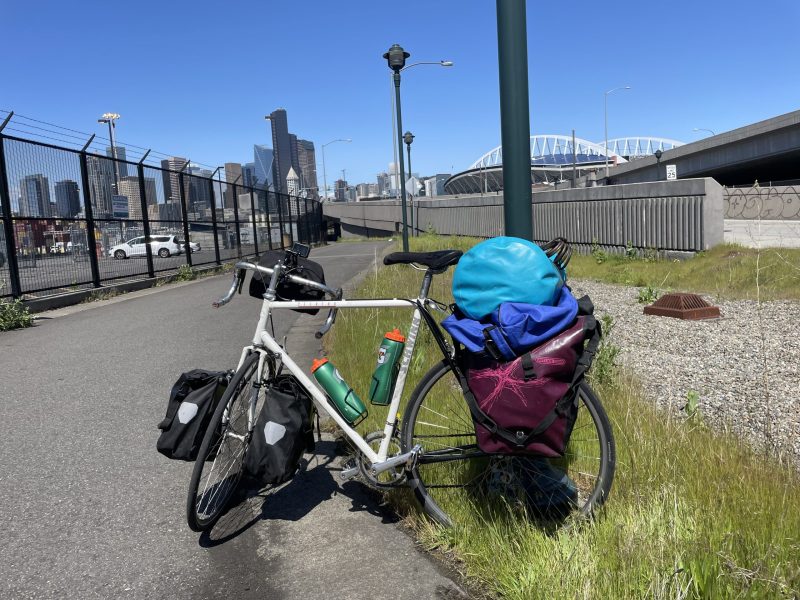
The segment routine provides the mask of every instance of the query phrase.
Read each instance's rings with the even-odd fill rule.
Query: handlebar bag
[[[294,283],[287,278],[279,282],[276,290],[277,300],[315,301],[324,299],[325,295],[323,291],[308,286]],[[296,257],[296,266],[287,272],[321,284],[325,284],[324,268],[319,263],[300,257]],[[267,290],[271,276],[255,271],[251,279],[249,289],[250,296],[255,298],[262,299],[264,294]],[[265,251],[260,257],[259,266],[272,269],[277,264],[283,264],[287,253],[279,250]],[[298,312],[314,315],[318,313],[320,309],[292,309]]]
[[[578,413],[578,388],[595,355],[601,336],[600,325],[592,314],[591,302],[585,296],[579,305],[579,315],[570,327],[512,361],[499,361],[486,353],[477,354],[465,352],[462,357],[468,388],[464,395],[473,418],[479,448],[488,453],[510,453],[552,457],[563,457]]]
[[[452,287],[455,303],[464,315],[477,320],[489,315],[505,302],[513,302],[551,306],[557,302],[560,290],[566,279],[565,273],[555,265],[542,248],[530,241],[513,237],[497,237],[483,241],[472,248],[461,257],[455,269]]]
[[[315,410],[312,399],[292,375],[285,374],[277,376],[269,385],[264,404],[258,416],[249,442],[244,464],[245,473],[261,485],[282,483],[292,478],[297,471],[297,467],[304,452],[312,452],[314,448],[313,427],[312,423]]]
[[[171,459],[189,461],[196,460],[202,441],[215,410],[227,387],[230,377],[230,372],[209,371],[197,369],[181,374],[172,388],[165,417],[157,427],[162,431],[156,443],[157,451]]]

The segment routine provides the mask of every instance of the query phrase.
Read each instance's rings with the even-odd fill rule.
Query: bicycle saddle
[[[385,265],[400,264],[409,264],[414,263],[427,266],[435,272],[442,272],[452,265],[456,264],[459,260],[463,253],[457,250],[440,250],[442,251],[422,252],[397,252],[386,255],[383,261]]]

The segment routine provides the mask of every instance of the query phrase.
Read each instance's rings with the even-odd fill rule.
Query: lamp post
[[[399,165],[402,217],[403,233],[402,231],[403,249],[404,253],[409,251],[408,240],[407,219],[404,165],[402,147],[402,117],[400,95],[400,73],[405,65],[406,59],[411,55],[398,44],[394,44],[383,56],[387,61],[389,67],[393,72],[393,79],[395,90],[395,96],[397,119],[397,133]]]
[[[333,143],[338,142],[344,142],[348,143],[352,142],[352,139],[338,139],[332,140],[322,145],[323,172],[324,182],[324,186],[323,199],[327,199],[327,190],[328,190],[326,174],[325,151],[325,147]]]
[[[412,174],[411,161],[411,145],[413,141],[415,136],[408,130],[403,136],[403,140],[407,146],[408,166],[409,179],[413,178]],[[409,206],[410,210],[410,221],[412,232],[412,238],[414,235],[414,221],[413,194],[412,195],[412,199]]]
[[[710,129],[706,128],[693,128],[694,133],[695,132],[700,131],[706,131],[710,133],[711,133],[712,136],[716,135],[714,131]]]
[[[392,143],[395,168],[397,167],[397,151],[398,145],[396,139],[397,132],[396,123],[396,106],[394,93],[391,93],[392,103],[392,118],[391,131]],[[400,69],[401,72],[420,65],[437,65],[443,67],[451,67],[454,65],[453,61],[447,60],[443,60],[439,61],[421,61],[407,65]],[[390,73],[390,84],[392,84],[393,75]]]
[[[656,181],[660,181],[660,160],[662,156],[662,153],[661,149],[657,149],[654,153],[655,156],[657,160],[657,164]]]
[[[110,141],[112,153],[112,158],[114,166],[115,184],[115,193],[118,189],[119,177],[119,168],[117,162],[117,154],[115,140],[115,121],[121,117],[121,115],[114,113],[104,113],[97,121],[100,123],[104,123],[108,124]]]
[[[608,95],[616,91],[621,90],[629,90],[632,88],[629,86],[624,86],[610,89],[604,93],[604,118],[605,140],[604,148],[605,158],[605,175],[607,179],[609,175],[608,156],[608,138],[607,115],[607,101]]]

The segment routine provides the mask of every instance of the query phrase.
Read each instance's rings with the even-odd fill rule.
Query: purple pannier
[[[489,453],[509,453],[532,454],[547,457],[563,456],[577,416],[578,406],[576,390],[581,377],[590,364],[599,338],[599,328],[593,315],[577,316],[573,325],[549,340],[509,362],[500,362],[485,354],[466,353],[465,358],[468,385],[478,407],[488,420],[476,418],[476,411],[472,410],[479,449]],[[591,342],[584,352],[584,342],[591,338]]]

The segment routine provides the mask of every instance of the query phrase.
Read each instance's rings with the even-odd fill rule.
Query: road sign
[[[668,164],[666,167],[666,176],[667,180],[677,180],[677,172],[676,165],[672,164]]]

